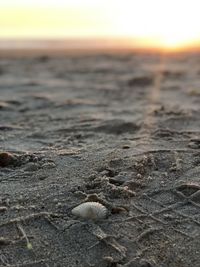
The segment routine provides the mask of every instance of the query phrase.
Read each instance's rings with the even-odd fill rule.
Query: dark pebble
[[[6,167],[13,164],[15,160],[15,158],[11,153],[5,152],[1,152],[0,155],[0,167]]]

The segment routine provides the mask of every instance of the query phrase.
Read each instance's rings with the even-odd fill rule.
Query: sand
[[[191,54],[167,55],[134,53],[115,55],[74,55],[10,58],[1,58],[0,65],[0,152],[9,152],[10,161],[5,161],[0,154],[0,214],[0,266],[65,267],[156,267],[198,267],[200,263],[200,93],[200,54]],[[82,220],[74,216],[70,211],[76,206],[86,201],[98,201],[108,208],[108,217],[99,221]]]

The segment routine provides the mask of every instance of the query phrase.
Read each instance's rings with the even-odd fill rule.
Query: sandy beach
[[[51,56],[1,57],[0,62],[0,250],[0,266],[15,267],[195,267],[200,267],[200,82],[200,53],[187,54],[125,53],[107,54],[88,54]],[[90,201],[102,203],[108,211],[106,218],[98,221],[81,219],[72,214],[72,209],[78,205]]]

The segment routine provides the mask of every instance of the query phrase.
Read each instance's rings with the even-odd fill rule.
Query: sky
[[[199,15],[200,5],[200,0],[0,0],[0,38],[30,39],[37,38],[43,39],[50,38],[129,38],[148,45],[172,47],[188,45],[200,42],[200,19]]]

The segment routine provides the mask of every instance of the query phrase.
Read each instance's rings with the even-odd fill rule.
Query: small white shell
[[[98,220],[101,219],[105,218],[107,214],[107,210],[105,206],[104,206],[98,202],[86,202],[79,205],[73,209],[72,210],[72,214],[79,217],[86,219]]]

